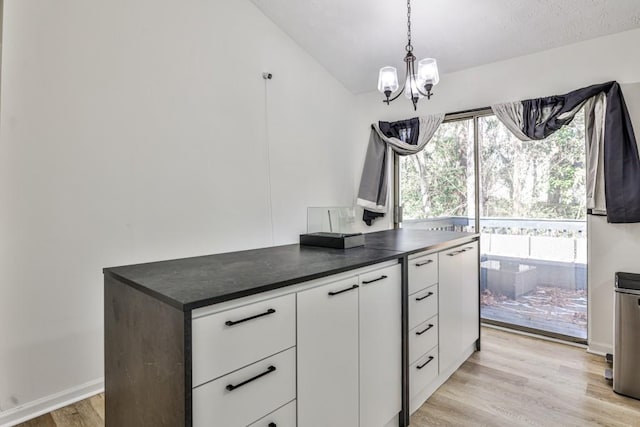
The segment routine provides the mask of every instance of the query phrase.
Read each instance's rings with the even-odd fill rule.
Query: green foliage
[[[543,141],[521,141],[514,137],[495,116],[480,117],[479,121],[480,167],[480,193],[481,216],[489,217],[576,219],[584,219],[586,214],[585,173],[585,145],[584,112],[579,112],[573,121]],[[433,139],[421,153],[402,158],[400,164],[400,177],[401,199],[406,219],[421,219],[445,216],[473,216],[474,191],[473,138],[473,120],[463,120],[441,124]]]

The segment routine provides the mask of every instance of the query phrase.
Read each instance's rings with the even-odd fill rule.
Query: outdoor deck
[[[480,244],[481,260],[481,316],[486,319],[583,339],[587,339],[587,274],[586,221],[565,221],[500,218],[480,218],[481,234]],[[403,222],[403,227],[437,230],[474,231],[474,218],[448,217],[431,220],[416,220]]]

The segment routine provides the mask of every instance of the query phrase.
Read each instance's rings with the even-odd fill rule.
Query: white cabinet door
[[[297,352],[298,370],[297,381],[298,425],[305,427],[353,427],[358,425],[358,278],[354,277],[297,293]]]
[[[478,250],[477,241],[447,250],[439,253],[439,345],[440,372],[446,371],[450,366],[461,358],[463,352],[474,342],[478,339],[479,329],[479,293]]]
[[[360,338],[360,427],[382,427],[401,411],[401,267],[397,265],[361,275],[359,292],[360,304],[359,310]]]

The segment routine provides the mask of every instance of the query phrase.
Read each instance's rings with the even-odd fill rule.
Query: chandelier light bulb
[[[436,59],[432,58],[426,58],[418,61],[418,73],[419,79],[422,84],[430,84],[435,86],[439,81],[439,76]]]
[[[388,66],[380,69],[379,73],[378,86],[378,91],[384,94],[388,97],[391,93],[396,91],[399,87],[398,80],[397,71],[395,67]]]
[[[410,100],[415,98],[419,99],[424,96],[419,89],[420,82],[417,75],[413,75],[408,77],[407,76],[404,93],[405,97]]]

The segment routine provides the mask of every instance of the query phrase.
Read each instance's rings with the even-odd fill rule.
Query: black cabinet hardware
[[[455,256],[459,254],[473,249],[473,247],[468,247],[461,249],[457,251],[452,252],[447,254],[449,256]]]
[[[240,320],[234,321],[227,321],[224,323],[228,326],[232,326],[251,320],[261,317],[269,315],[274,313],[277,311],[274,309],[268,309],[266,312],[249,317]]]
[[[359,287],[357,284],[355,284],[350,287],[342,290],[333,292],[334,291],[328,292],[329,297],[330,296],[333,296],[346,292],[356,289]]]
[[[425,296],[421,297],[416,297],[415,300],[417,301],[421,301],[433,295],[435,293],[431,292],[428,292]]]
[[[277,427],[276,423],[270,422],[272,423],[269,423],[268,427]]]
[[[276,371],[276,367],[272,366],[269,366],[266,371],[251,378],[240,383],[236,385],[234,385],[230,384],[226,386],[227,391],[232,391],[245,385],[266,375],[275,371]]]
[[[416,366],[417,369],[421,369],[423,368],[431,362],[434,358],[433,356],[429,356],[428,360],[424,363],[421,365]]]
[[[429,324],[427,328],[421,331],[417,331],[416,334],[418,336],[423,334],[435,326],[433,324]]]
[[[382,275],[381,277],[371,280],[362,282],[363,284],[367,284],[382,280],[387,278],[387,276],[386,275]]]
[[[423,262],[417,263],[415,263],[416,268],[417,267],[418,267],[422,266],[427,265],[433,262],[433,261],[434,260],[430,259]]]

